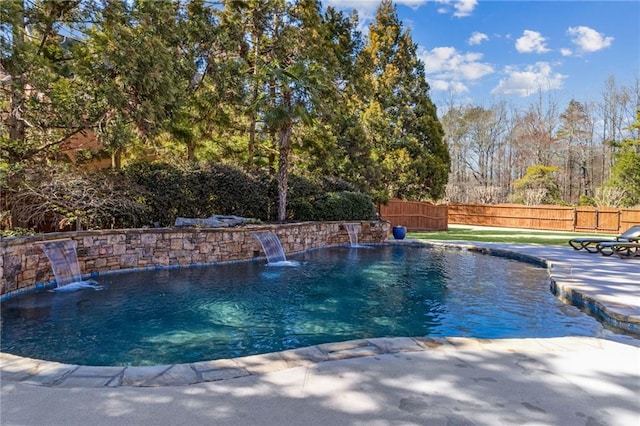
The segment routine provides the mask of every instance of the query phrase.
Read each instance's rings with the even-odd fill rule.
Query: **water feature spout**
[[[291,261],[287,261],[280,241],[276,234],[269,231],[257,232],[252,234],[260,243],[267,258],[268,265],[274,265],[295,266],[299,263]]]
[[[76,242],[70,239],[59,239],[57,240],[52,240],[36,243],[41,247],[51,264],[55,279],[58,286],[62,286],[74,282],[82,281],[78,262],[76,249],[77,245]]]
[[[51,240],[35,243],[41,246],[41,247],[50,262],[57,286],[56,290],[73,290],[90,287],[96,289],[101,289],[94,280],[83,281],[82,278],[77,257],[77,244],[74,240],[68,239],[58,239],[56,240]]]
[[[349,236],[350,242],[351,247],[357,247],[359,246],[358,241],[358,235],[360,231],[361,227],[360,224],[356,223],[346,223],[345,225],[344,223],[345,229],[346,229]]]

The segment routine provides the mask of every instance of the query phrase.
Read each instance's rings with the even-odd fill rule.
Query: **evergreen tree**
[[[86,45],[88,60],[80,71],[83,78],[93,83],[94,90],[93,95],[103,110],[102,119],[97,128],[98,137],[112,153],[115,167],[119,167],[121,156],[126,148],[136,139],[150,139],[166,129],[190,94],[189,89],[196,73],[196,60],[187,28],[188,16],[181,3],[168,1],[137,0],[132,2],[115,0],[107,3],[101,13],[97,22],[91,27]]]
[[[3,121],[0,130],[0,151],[2,162],[13,168],[41,162],[60,149],[61,145],[74,135],[92,127],[100,117],[94,106],[92,98],[86,94],[90,89],[79,79],[73,78],[75,69],[83,54],[77,47],[83,42],[76,37],[85,27],[93,10],[93,2],[42,0],[33,1],[17,0],[0,1],[0,62],[2,70],[0,74],[0,104],[7,113],[2,115]]]
[[[234,161],[243,163],[247,169],[258,169],[269,161],[275,162],[275,156],[268,145],[270,132],[264,127],[264,118],[260,109],[262,102],[269,90],[266,72],[266,68],[274,54],[275,38],[283,24],[279,17],[285,13],[285,3],[281,0],[224,0],[222,9],[217,12],[220,20],[221,33],[225,34],[226,46],[223,42],[219,48],[226,65],[219,64],[206,75],[212,89],[212,95],[226,93],[232,96],[220,97],[216,109],[226,111],[217,122],[224,136],[215,141],[229,157],[236,157]],[[235,78],[237,82],[236,90],[231,89],[227,84]]]
[[[309,172],[319,175],[338,175],[360,187],[366,188],[370,180],[369,170],[375,170],[375,165],[371,163],[370,150],[361,120],[362,93],[367,90],[362,67],[356,66],[363,46],[362,36],[358,29],[358,16],[354,13],[348,16],[329,7],[322,17],[321,26],[323,33],[323,43],[318,45],[319,50],[318,55],[322,62],[331,90],[325,96],[325,101],[329,106],[325,108],[312,130],[303,134],[306,157],[303,163]]]
[[[409,198],[437,198],[442,194],[450,160],[424,75],[424,66],[418,59],[410,34],[404,31],[391,1],[382,2],[365,47],[355,12],[348,16],[330,7],[324,11],[318,0],[221,0],[220,4],[201,0],[110,0],[106,1],[8,0],[0,3],[3,19],[0,24],[3,75],[0,102],[5,112],[0,130],[1,168],[18,168],[28,164],[59,160],[53,154],[75,133],[91,130],[118,169],[124,156],[147,162],[150,153],[168,162],[198,161],[233,163],[261,173],[265,168],[278,181],[279,219],[285,221],[289,172],[312,177],[339,177],[377,194],[380,200],[393,196]]]
[[[322,42],[322,35],[319,27],[320,5],[316,0],[301,0],[288,6],[286,16],[281,16],[279,20],[286,19],[289,23],[277,32],[277,44],[273,46],[274,56],[272,60],[265,68],[270,87],[264,112],[265,124],[277,133],[278,163],[277,177],[278,185],[278,219],[283,222],[286,218],[286,208],[291,156],[294,129],[301,124],[310,125],[325,107],[330,91],[319,50],[313,48]]]
[[[614,156],[615,163],[612,168],[612,175],[609,182],[610,186],[619,188],[625,193],[625,197],[621,202],[627,206],[635,206],[640,205],[640,110],[636,110],[636,116],[637,120],[629,128],[635,137],[623,141],[618,145],[618,149]]]
[[[560,190],[556,178],[557,167],[538,165],[533,165],[528,167],[525,175],[521,178],[514,181],[513,186],[514,191],[513,196],[513,202],[529,205],[554,204],[561,204]]]
[[[403,29],[394,4],[389,0],[383,0],[379,6],[374,20],[369,27],[369,38],[362,53],[361,64],[367,72],[367,80],[372,91],[366,94],[363,115],[364,128],[371,144],[371,155],[380,168],[374,187],[382,199],[386,196],[414,199],[437,199],[443,196],[450,164],[450,159],[442,127],[437,117],[436,109],[429,97],[429,87],[425,78],[424,64],[418,59],[416,52],[417,47],[408,31]]]

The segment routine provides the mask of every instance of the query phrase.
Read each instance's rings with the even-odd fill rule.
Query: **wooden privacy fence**
[[[436,205],[425,202],[394,200],[389,201],[388,205],[381,205],[379,209],[381,219],[386,220],[391,222],[392,226],[405,226],[408,230],[415,231],[436,231],[448,229],[448,205]]]
[[[548,230],[581,232],[622,233],[631,226],[640,224],[640,209],[597,208],[582,206],[578,207],[554,206],[492,205],[474,204],[449,204],[448,209],[448,222],[452,224],[458,224]]]

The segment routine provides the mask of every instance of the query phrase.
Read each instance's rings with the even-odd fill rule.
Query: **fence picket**
[[[455,224],[548,230],[577,232],[620,233],[632,226],[640,223],[640,209],[597,208],[585,206],[528,206],[508,204],[495,205],[467,204],[436,205],[425,202],[390,200],[388,204],[380,206],[380,215],[382,219],[390,221],[393,226],[399,225],[404,226],[413,231],[436,230],[446,230],[449,223]]]

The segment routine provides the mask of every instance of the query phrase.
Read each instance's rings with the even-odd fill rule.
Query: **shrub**
[[[34,235],[37,233],[31,228],[29,229],[16,227],[18,228],[4,229],[0,230],[0,239],[12,238],[17,237]]]
[[[207,196],[212,200],[211,211],[207,216],[214,214],[236,215],[264,220],[270,220],[271,200],[269,196],[272,180],[264,176],[248,174],[237,168],[227,165],[216,165],[211,167],[208,177],[211,181],[211,189]]]
[[[175,218],[180,215],[185,216],[189,215],[188,208],[191,201],[185,198],[188,193],[185,189],[186,184],[184,174],[176,168],[166,164],[150,163],[137,163],[129,166],[123,170],[124,176],[131,182],[145,189],[144,193],[139,195],[139,201],[147,207],[147,214],[141,220],[145,225],[156,224],[162,226],[167,226],[174,223]]]
[[[578,206],[591,206],[596,207],[596,202],[594,198],[583,194],[581,195],[580,195],[577,202]]]
[[[555,204],[562,204],[559,187],[556,181],[556,177],[557,167],[546,166],[537,164],[528,167],[525,176],[513,182],[513,186],[514,192],[511,197],[512,202],[528,205]]]
[[[346,192],[344,191],[353,192],[360,192],[357,187],[353,184],[341,178],[333,176],[323,176],[321,180],[321,186],[322,192],[328,193],[331,192]]]
[[[68,229],[74,225],[87,229],[114,228],[130,228],[144,226],[173,226],[177,217],[204,218],[217,214],[241,216],[269,222],[277,219],[277,179],[264,172],[247,173],[236,167],[224,164],[180,168],[172,165],[159,163],[135,163],[118,172],[113,171],[88,173],[71,170],[43,170],[27,177],[24,182],[28,190],[12,193],[11,215],[26,226],[35,226],[39,230]],[[342,180],[329,177],[315,179],[291,175],[288,197],[288,219],[296,221],[318,220],[365,220],[375,217],[375,207],[370,196],[352,190],[354,186]]]
[[[182,170],[167,164],[136,164],[127,168],[125,173],[133,182],[146,188],[148,193],[144,200],[145,205],[149,208],[150,215],[147,219],[147,223],[157,223],[162,226],[171,226],[177,217],[206,218],[215,214],[251,217],[263,220],[269,220],[269,180],[257,175],[250,175],[233,166],[221,164],[204,167],[196,166]]]
[[[295,205],[291,206],[296,220],[369,220],[375,218],[376,208],[370,196],[366,194],[362,193],[347,191],[331,192],[325,195],[320,195],[313,200],[306,203],[298,201]]]
[[[143,193],[143,189],[123,180],[121,175],[107,171],[89,173],[63,165],[52,167],[42,167],[28,172],[17,187],[9,195],[11,215],[17,225],[55,231],[68,229],[74,227],[78,229],[99,229],[129,226],[140,226],[139,218],[144,216],[147,209],[134,195]]]

